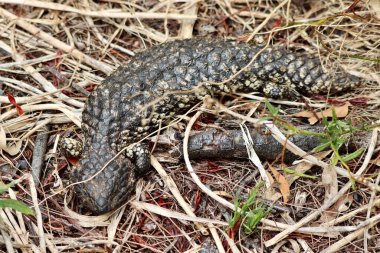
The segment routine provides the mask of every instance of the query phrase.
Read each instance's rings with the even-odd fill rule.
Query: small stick
[[[290,1],[288,0],[284,0],[275,8],[273,10],[265,19],[261,24],[257,26],[246,41],[249,42],[269,21],[276,13],[276,12],[286,4]]]
[[[153,213],[164,216],[164,217],[173,218],[180,220],[193,221],[194,223],[198,223],[201,222],[207,224],[215,224],[224,226],[228,226],[228,223],[223,221],[216,220],[200,217],[198,217],[190,215],[186,215],[182,213],[170,210],[153,204],[137,201],[132,201],[130,204],[137,209],[144,210],[146,210]]]
[[[19,227],[24,234],[25,235],[27,235],[26,227],[25,224],[24,219],[22,213],[16,211],[17,222]],[[8,191],[10,198],[13,199],[17,200],[17,198],[15,192],[11,189],[13,188],[9,188]],[[28,236],[24,236],[26,237]]]
[[[96,11],[91,11],[78,9],[73,7],[61,4],[51,2],[47,2],[32,0],[24,1],[26,0],[0,0],[0,3],[5,3],[18,4],[36,7],[46,9],[58,10],[61,11],[70,12],[86,16],[105,18],[117,18],[126,19],[130,18],[141,19],[167,19],[182,20],[195,19],[198,17],[195,15],[186,15],[174,13],[144,12],[136,12],[134,13],[124,12],[119,9],[112,9]]]
[[[357,238],[363,235],[366,230],[377,225],[380,219],[380,214],[376,216],[375,216],[368,220],[367,221],[367,226],[363,227],[352,233],[341,239],[322,251],[321,253],[331,253],[339,251],[341,248],[350,243],[356,238]]]
[[[49,55],[48,55],[40,57],[33,59],[26,60],[19,62],[13,62],[0,64],[0,68],[3,69],[15,67],[20,67],[24,65],[31,65],[41,63],[46,61],[50,61],[58,57],[57,56],[56,54],[51,54]]]
[[[62,93],[58,92],[57,88],[42,75],[32,66],[28,65],[25,65],[21,67],[29,74],[43,87],[45,91],[52,92],[58,97],[64,101],[76,107],[82,108],[84,107],[83,103],[76,100],[67,96]],[[3,43],[1,44],[2,48],[6,50],[10,53],[12,54],[12,58],[17,62],[22,61],[20,62],[25,61],[25,59],[24,55],[22,55],[14,51],[7,45]],[[2,9],[0,7],[0,14]]]
[[[252,137],[249,133],[249,131],[246,125],[240,125],[242,131],[242,135],[245,142],[246,147],[249,159],[257,168],[258,169],[262,179],[265,183],[265,185],[267,189],[271,187],[271,183],[267,173],[263,165],[254,148]]]
[[[135,54],[134,52],[109,41],[105,38],[104,38],[102,34],[99,30],[95,25],[93,19],[90,17],[86,17],[86,20],[89,24],[92,29],[93,29],[94,33],[99,40],[107,46],[109,46],[112,48],[114,48],[122,52],[131,56],[134,56]],[[103,53],[107,48],[109,47],[105,47],[103,50]]]
[[[4,241],[4,243],[6,247],[8,253],[15,253],[14,248],[13,248],[10,236],[2,229],[0,231]]]
[[[185,135],[183,141],[183,150],[184,158],[188,171],[191,176],[193,180],[201,190],[213,199],[232,210],[236,210],[235,209],[234,205],[225,199],[219,196],[212,191],[201,182],[199,178],[196,174],[191,164],[188,153],[188,147],[190,132],[193,125],[198,118],[201,114],[203,112],[199,111],[190,119],[190,120],[186,128]]]
[[[185,213],[189,215],[189,216],[196,217],[196,215],[195,214],[182,196],[177,187],[174,181],[166,172],[156,158],[152,155],[151,158],[151,163],[152,165],[156,170],[159,174],[178,202],[180,206],[184,209]],[[195,226],[203,233],[201,234],[207,235],[208,233],[206,229],[200,223],[196,222],[195,221]]]
[[[348,182],[338,193],[330,199],[326,200],[324,204],[318,209],[299,221],[291,227],[283,231],[264,243],[266,247],[269,247],[274,245],[299,228],[315,219],[328,208],[332,205],[352,187],[351,182]],[[375,145],[371,145],[376,142],[377,136],[377,131],[374,131],[370,146],[369,145],[367,156],[369,156],[368,154],[372,155],[373,151]],[[355,175],[355,176],[359,176],[364,172],[365,168],[366,167],[361,167]]]
[[[65,108],[65,106],[56,104],[40,104],[38,105],[25,105],[21,106],[22,110],[25,112],[31,112],[43,110],[58,110],[65,114],[65,115],[79,127],[81,127],[81,121],[79,118],[78,114],[71,111]],[[16,109],[12,109],[7,112],[0,115],[0,121],[4,121],[14,115],[17,115],[17,111]]]
[[[300,243],[304,251],[304,252],[309,253],[314,253],[314,252],[305,240],[301,238],[300,238],[295,239]],[[290,217],[289,213],[284,213],[280,216],[290,224],[295,224],[295,221]]]
[[[29,177],[30,191],[33,203],[37,225],[37,231],[39,238],[39,249],[40,249],[42,253],[46,253],[46,244],[44,230],[43,224],[41,211],[39,207],[37,193],[36,186],[34,181],[32,175],[29,174]]]
[[[365,205],[339,217],[333,220],[320,224],[321,227],[328,226],[333,226],[336,224],[338,224],[348,220],[349,219],[354,218],[357,214],[362,212],[366,210],[370,210],[374,207],[380,207],[380,199],[376,199],[373,203],[369,202],[371,203]]]
[[[377,191],[372,191],[370,199],[368,206],[366,218],[369,219],[371,218],[371,213],[372,209],[375,205],[375,202],[378,202],[379,199],[376,199],[375,201]],[[366,228],[364,234],[364,250],[365,252],[369,252],[368,249],[368,228]],[[378,174],[375,184],[379,185],[380,181],[380,174]]]
[[[181,25],[179,37],[184,39],[186,38],[190,38],[193,36],[193,32],[195,21],[197,20],[198,6],[198,2],[196,1],[191,1],[188,3],[192,6],[184,10],[184,13],[190,15],[194,15],[195,17],[195,18],[187,20],[184,20]]]
[[[44,126],[44,131],[38,133],[36,139],[33,152],[32,165],[31,164],[32,170],[32,175],[35,182],[40,182],[40,177],[43,164],[46,151],[49,134],[50,127],[46,126],[45,128]]]
[[[80,61],[82,61],[96,69],[106,74],[113,72],[113,68],[107,64],[101,62],[93,58],[70,46],[57,39],[49,34],[45,32],[33,25],[21,19],[15,15],[0,7],[0,14],[5,17],[16,23],[16,24],[32,34],[33,35],[49,43],[55,47],[75,57]],[[104,17],[104,12],[101,16]],[[45,5],[49,3],[44,2]],[[22,1],[26,4],[27,2]]]

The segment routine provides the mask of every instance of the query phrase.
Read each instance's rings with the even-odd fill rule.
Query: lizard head
[[[128,199],[135,188],[136,178],[136,169],[134,164],[128,159],[120,155],[118,156],[111,150],[106,150],[102,149],[102,152],[90,151],[85,152],[71,176],[71,182],[75,183],[74,188],[76,196],[80,201],[85,209],[92,211],[95,214],[102,214],[113,210],[121,206]]]

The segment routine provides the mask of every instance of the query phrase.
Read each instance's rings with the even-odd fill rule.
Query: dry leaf
[[[305,160],[301,160],[299,163],[295,164],[295,168],[293,169],[295,173],[293,174],[286,174],[285,176],[287,180],[290,184],[294,183],[300,176],[298,175],[303,174],[304,174],[314,166],[315,165]],[[312,155],[320,159],[322,159],[328,156],[332,151],[330,150],[326,151],[323,151]]]
[[[274,202],[281,198],[281,194],[274,189],[274,188],[275,187],[270,187],[266,189],[263,195],[264,199],[269,200]],[[272,176],[268,171],[266,171],[266,175],[268,176],[270,183],[271,186],[273,186],[273,185],[275,181]]]
[[[314,165],[306,161],[302,161],[296,165],[294,169],[296,173],[292,174],[287,174],[285,175],[287,182],[288,180],[289,185],[292,185],[300,176],[296,174],[303,174],[312,168]],[[272,188],[274,187],[271,187],[267,189],[263,195],[263,198],[272,201],[276,201],[281,198],[281,194],[277,192]],[[329,153],[330,155],[331,151],[326,151],[318,153],[313,155],[319,158],[325,158]],[[274,181],[271,175],[267,172],[267,174],[270,180],[271,184],[272,185]]]
[[[151,220],[146,220],[148,221],[144,222],[143,226],[140,228],[145,232],[153,232],[157,227],[157,226],[156,222],[154,222]]]
[[[322,213],[322,214],[317,224],[324,223],[331,221],[335,219],[343,212],[347,211],[351,205],[353,201],[353,199],[352,195],[343,195],[342,197],[338,199],[336,203],[331,207]]]
[[[372,164],[378,166],[380,166],[380,159],[374,159],[369,162]]]
[[[333,166],[329,166],[325,168],[324,169],[322,175],[322,184],[324,185],[325,191],[325,197],[324,201],[326,202],[327,201],[338,194],[338,187],[337,174],[335,169]]]
[[[310,111],[305,110],[300,112],[299,112],[292,115],[292,116],[305,118],[309,118],[314,116],[314,113]]]
[[[83,215],[75,212],[68,207],[65,198],[64,203],[64,208],[66,213],[69,217],[73,219],[81,226],[87,228],[92,228],[102,226],[107,226],[110,224],[109,219],[112,213],[108,213],[97,216],[93,216]]]
[[[348,102],[346,102],[346,103],[340,106],[334,106],[330,108],[323,111],[314,113],[309,111],[302,111],[293,115],[293,116],[297,117],[301,117],[308,118],[309,123],[312,125],[316,123],[321,119],[324,117],[332,117],[333,115],[333,109],[335,109],[336,114],[338,118],[343,118],[347,116],[349,110],[348,108],[352,105]]]
[[[379,20],[380,18],[380,1],[378,0],[370,0],[369,4],[374,11],[373,13]]]
[[[1,126],[0,129],[0,151],[3,150],[9,154],[9,155],[14,156],[18,154],[21,150],[22,142],[21,140],[13,141],[12,142],[7,144],[5,131]]]
[[[219,196],[224,197],[226,197],[232,199],[234,199],[234,196],[233,196],[227,192],[225,191],[215,191],[213,192]]]
[[[294,206],[296,206],[296,212],[298,212],[302,209],[306,202],[308,195],[308,193],[304,191],[297,191],[296,196],[295,194],[295,199]]]
[[[322,182],[325,188],[325,197],[324,202],[325,202],[337,195],[339,190],[338,187],[337,173],[333,166],[329,166],[323,170],[322,177]],[[320,218],[320,221],[325,222],[331,221],[331,220],[335,219],[337,215],[341,212],[345,211],[349,208],[346,205],[347,202],[352,202],[352,197],[347,197],[346,195],[342,197],[341,197],[333,206],[324,212],[323,213]]]
[[[290,186],[288,182],[284,176],[273,168],[270,164],[269,167],[271,171],[274,176],[275,180],[279,183],[279,187],[284,200],[284,203],[287,203],[289,199],[290,193]]]

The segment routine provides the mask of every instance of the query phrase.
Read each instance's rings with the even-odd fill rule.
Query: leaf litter
[[[376,1],[222,1],[148,1],[134,2],[110,1],[92,2],[88,1],[55,3],[35,0],[23,2],[8,0],[0,2],[0,141],[2,153],[0,168],[1,180],[7,183],[20,177],[15,188],[15,196],[10,192],[0,198],[17,198],[35,209],[37,216],[24,216],[8,209],[0,209],[1,225],[0,249],[9,252],[70,252],[79,250],[105,252],[141,252],[191,252],[196,249],[240,252],[300,250],[311,252],[375,251],[380,248],[378,225],[379,221],[378,151],[376,127],[379,123],[380,88],[379,81],[379,15]],[[333,70],[336,63],[343,65],[348,72],[363,78],[363,86],[338,97],[338,101],[351,101],[338,105],[329,97],[307,98],[303,101],[269,101],[275,105],[281,105],[275,117],[288,123],[298,116],[297,123],[315,124],[326,118],[336,117],[357,127],[368,125],[372,135],[371,140],[363,140],[364,152],[349,158],[346,162],[357,181],[354,188],[348,174],[338,161],[331,163],[332,153],[301,155],[301,161],[295,164],[282,165],[280,161],[273,165],[261,161],[264,171],[255,174],[256,167],[246,160],[190,161],[199,181],[211,192],[201,192],[196,209],[192,209],[193,198],[199,190],[182,161],[161,164],[164,174],[174,185],[169,188],[165,186],[168,180],[153,173],[140,184],[131,202],[108,217],[92,217],[84,212],[80,216],[78,203],[73,201],[71,187],[57,188],[49,181],[31,183],[28,168],[37,131],[42,131],[41,123],[51,125],[49,146],[53,151],[55,137],[68,134],[80,136],[80,114],[87,95],[108,74],[121,65],[137,51],[173,39],[181,39],[192,36],[228,37],[239,41],[252,37],[254,42],[270,38],[272,44],[300,50],[319,56],[325,67]],[[241,229],[231,237],[226,232],[233,208],[233,201],[225,196],[239,196],[243,201],[265,173],[271,185],[261,197],[272,209],[260,222],[256,229],[247,234]],[[218,113],[219,117],[238,124],[246,117],[244,110],[234,109],[240,103],[246,103],[249,95],[252,103],[262,102],[248,117],[257,121],[268,116],[263,109],[266,99],[255,94],[244,94],[244,101],[237,99],[227,107],[238,114]],[[67,187],[71,164],[59,151],[45,159],[44,178],[54,178],[58,175]],[[224,192],[219,196],[226,201],[219,202],[208,195]],[[179,124],[184,129],[188,119],[184,118]],[[342,152],[342,160],[348,156]],[[201,130],[206,124],[200,122]],[[276,180],[280,187],[274,187]]]

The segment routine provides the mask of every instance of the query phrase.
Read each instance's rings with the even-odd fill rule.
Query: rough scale
[[[85,207],[98,214],[107,212],[116,208],[125,202],[133,191],[137,180],[149,170],[149,151],[143,142],[116,155],[128,145],[138,142],[144,137],[169,121],[177,114],[187,109],[209,94],[215,96],[220,92],[260,92],[271,98],[296,97],[300,94],[304,95],[342,91],[358,85],[358,79],[343,72],[331,75],[322,68],[318,57],[311,57],[279,48],[266,48],[260,55],[256,55],[262,48],[246,44],[216,39],[190,39],[165,43],[138,54],[124,66],[119,68],[94,90],[87,101],[82,117],[82,127],[85,139],[82,158],[70,179],[75,182],[91,179],[75,186],[75,191]],[[252,64],[247,66],[254,57],[256,57]]]

